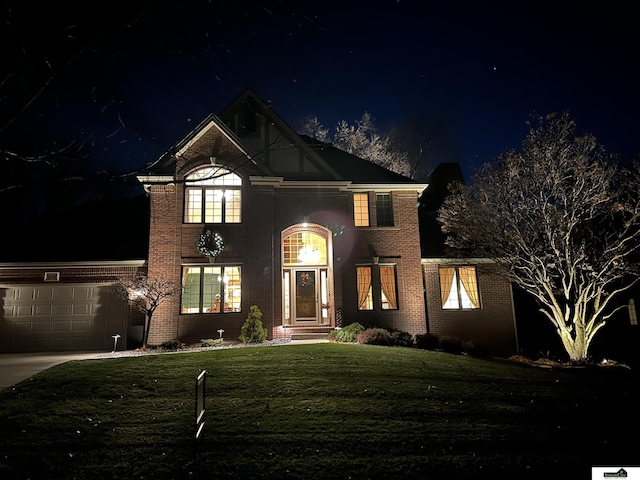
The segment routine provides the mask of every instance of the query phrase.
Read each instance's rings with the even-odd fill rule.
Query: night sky
[[[458,161],[469,179],[473,169],[511,147],[518,148],[526,132],[529,116],[567,111],[576,119],[579,132],[593,133],[607,150],[628,159],[640,153],[639,117],[640,97],[640,70],[632,2],[583,3],[579,8],[553,6],[553,2],[475,1],[451,0],[444,2],[395,0],[375,1],[278,1],[250,2],[242,0],[140,2],[133,0],[127,13],[106,2],[91,2],[99,11],[75,18],[59,5],[29,11],[30,0],[3,7],[9,28],[2,31],[11,39],[33,36],[38,42],[73,38],[83,21],[104,22],[91,42],[56,75],[32,104],[0,133],[0,147],[22,154],[40,153],[73,144],[93,167],[124,172],[142,168],[179,140],[211,112],[218,113],[248,86],[269,102],[285,121],[294,126],[306,115],[316,115],[325,126],[333,128],[342,119],[352,122],[368,110],[380,128],[389,128],[417,115],[444,125],[431,151],[431,162]],[[13,92],[0,90],[6,107]]]

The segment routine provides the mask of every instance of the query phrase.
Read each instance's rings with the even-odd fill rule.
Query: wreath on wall
[[[204,233],[200,235],[197,246],[200,253],[206,256],[210,257],[214,257],[218,255],[223,251],[224,247],[224,243],[223,239],[219,233],[208,229]]]

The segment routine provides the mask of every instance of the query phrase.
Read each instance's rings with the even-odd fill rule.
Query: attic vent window
[[[60,277],[60,272],[45,272],[44,277],[44,281],[47,282],[55,282],[59,281]]]

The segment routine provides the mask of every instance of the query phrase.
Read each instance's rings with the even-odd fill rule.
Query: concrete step
[[[291,341],[310,341],[314,340],[316,341],[323,340],[327,340],[327,333],[291,333]]]

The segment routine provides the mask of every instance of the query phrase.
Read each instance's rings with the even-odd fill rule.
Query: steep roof
[[[272,109],[270,105],[251,89],[247,88],[218,115],[211,114],[183,138],[166,151],[157,161],[147,167],[147,174],[154,176],[172,176],[175,172],[177,158],[184,154],[198,158],[218,156],[210,150],[221,144],[220,140],[211,140],[215,136],[222,138],[225,145],[234,147],[235,158],[242,157],[242,163],[250,166],[253,175],[278,177],[294,181],[348,181],[354,184],[396,184],[423,185],[414,180],[386,169],[373,163],[307,136],[299,135]],[[294,172],[274,172],[259,154],[252,154],[243,141],[227,124],[230,117],[244,105],[250,105],[253,110],[268,119],[269,124],[274,125],[292,147],[304,152],[308,161],[314,165],[314,169],[306,173]]]
[[[350,180],[355,184],[372,183],[380,184],[389,183],[395,184],[402,183],[418,183],[417,181],[391,171],[374,163],[361,158],[357,156],[343,151],[329,144],[321,142],[305,135],[300,135],[307,145],[344,179]]]

